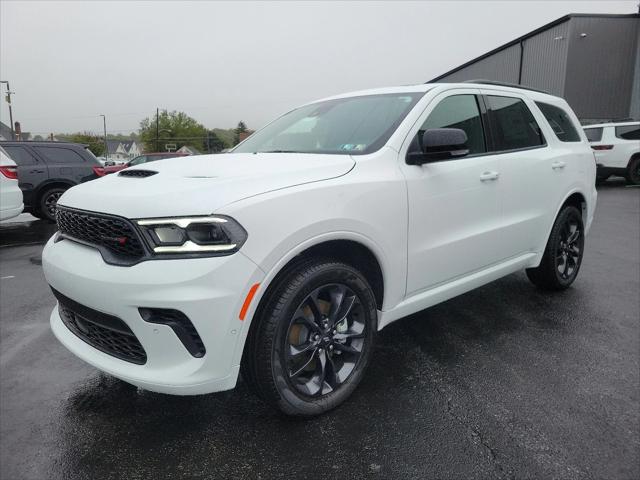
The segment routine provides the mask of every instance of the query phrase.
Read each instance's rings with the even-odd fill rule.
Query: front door
[[[500,225],[500,156],[488,153],[484,124],[483,109],[478,90],[462,89],[447,92],[436,98],[430,103],[420,121],[421,126],[418,135],[431,128],[458,128],[467,132],[469,155],[459,159],[434,162],[418,166],[401,163],[407,181],[409,214],[407,297],[417,293],[482,269],[503,259],[498,240]]]

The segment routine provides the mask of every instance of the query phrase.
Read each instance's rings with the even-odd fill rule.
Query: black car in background
[[[99,177],[104,175],[104,169],[94,155],[82,144],[62,142],[18,141],[0,141],[1,145],[18,166],[18,173],[19,185],[23,193],[24,201],[24,211],[30,213],[39,218],[55,222],[55,208],[58,198],[70,187]]]

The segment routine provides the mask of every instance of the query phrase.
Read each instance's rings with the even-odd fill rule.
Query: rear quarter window
[[[541,102],[536,102],[536,104],[548,122],[557,138],[563,142],[578,142],[581,140],[578,132],[569,116],[562,108],[549,104]]]
[[[19,146],[4,146],[5,149],[8,155],[18,166],[33,165],[37,164],[38,162],[32,154],[25,147]]]
[[[591,142],[597,142],[601,141],[603,134],[603,128],[601,127],[597,127],[595,128],[585,128],[584,131],[586,136],[590,143]]]
[[[619,126],[615,127],[615,133],[616,137],[621,139],[628,140],[640,140],[640,125],[626,125],[624,126]]]

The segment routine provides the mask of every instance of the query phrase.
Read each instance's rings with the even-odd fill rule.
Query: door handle
[[[566,162],[562,161],[557,161],[553,163],[552,162],[551,168],[552,166],[552,169],[556,170],[565,168],[566,164]]]
[[[480,175],[480,180],[483,182],[490,181],[494,181],[498,179],[500,174],[498,172],[492,171],[486,171]]]

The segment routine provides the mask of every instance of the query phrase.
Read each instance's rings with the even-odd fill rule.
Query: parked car
[[[126,168],[127,168],[158,160],[187,156],[190,155],[185,153],[167,152],[159,152],[157,153],[149,153],[137,156],[128,162],[121,164],[117,165],[113,165],[105,167],[105,174],[115,173]]]
[[[640,186],[640,122],[613,122],[594,125],[585,126],[584,130],[595,153],[597,166],[597,181],[606,181],[611,175],[625,177],[629,183]]]
[[[45,275],[59,302],[50,317],[53,333],[70,351],[97,368],[144,389],[179,395],[201,394],[234,388],[239,372],[261,397],[287,414],[305,416],[320,414],[342,403],[360,382],[373,354],[376,332],[394,321],[521,269],[541,289],[566,290],[577,277],[596,203],[594,155],[574,113],[564,100],[544,93],[500,85],[478,84],[429,84],[372,90],[333,97],[296,108],[253,134],[229,153],[137,166],[69,190],[61,197],[57,214],[59,232],[47,243],[42,256]]]
[[[0,220],[6,220],[18,216],[23,210],[23,197],[22,192],[19,187],[18,176],[18,170],[14,161],[10,158],[5,150],[0,145]]]
[[[39,218],[55,222],[55,211],[57,200],[70,187],[104,175],[103,168],[86,146],[81,144],[62,142],[32,141],[1,141],[1,145],[18,166],[18,176],[24,199],[24,210]]]

